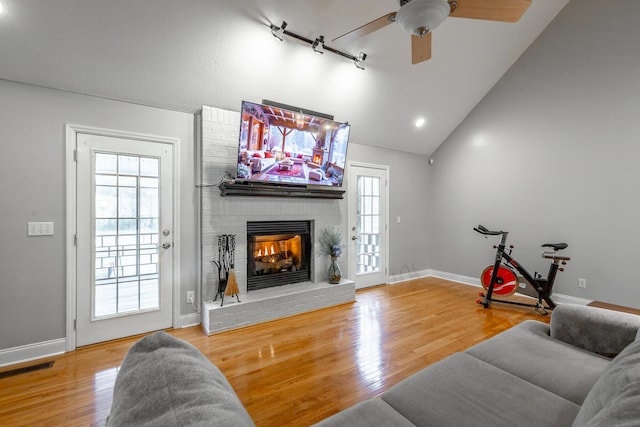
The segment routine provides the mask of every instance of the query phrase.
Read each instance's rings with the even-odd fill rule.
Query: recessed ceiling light
[[[486,145],[487,141],[486,136],[482,134],[478,134],[474,136],[473,137],[471,142],[473,146],[477,147],[481,147],[485,145]]]
[[[415,122],[415,126],[418,128],[420,128],[424,126],[426,122],[427,121],[423,118],[418,118]]]

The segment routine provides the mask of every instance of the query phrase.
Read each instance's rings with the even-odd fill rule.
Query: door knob
[[[162,246],[162,248],[167,249],[171,247],[171,243],[163,243]]]
[[[355,241],[356,240],[358,239],[357,236],[354,235],[354,237],[353,235],[351,239]]]

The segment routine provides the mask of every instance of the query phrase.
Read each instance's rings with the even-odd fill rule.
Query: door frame
[[[176,138],[79,125],[71,124],[65,124],[65,145],[66,197],[66,230],[65,234],[66,260],[66,352],[76,350],[77,286],[77,248],[76,244],[77,224],[77,184],[76,141],[78,133],[117,138],[131,139],[171,145],[173,153],[173,225],[172,296],[172,323],[174,328],[179,324],[180,308],[180,224],[179,207],[180,195],[179,191],[180,163],[179,155],[180,139]]]
[[[385,283],[387,283],[389,278],[389,221],[389,207],[390,203],[389,196],[389,191],[390,169],[389,165],[383,165],[359,162],[355,161],[347,161],[347,167],[346,176],[351,177],[351,170],[353,166],[358,167],[380,170],[384,171],[386,179],[384,186],[385,205],[383,209],[385,216],[386,223],[384,225],[383,254],[385,262],[384,269],[385,267],[384,275]],[[348,235],[352,234],[350,227],[352,218],[357,213],[353,211],[353,207],[352,199],[358,195],[348,192],[347,213],[347,227]],[[357,258],[354,253],[352,258],[350,247],[349,262],[349,273],[356,282],[357,289]]]

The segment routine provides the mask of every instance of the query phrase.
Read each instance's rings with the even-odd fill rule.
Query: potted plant
[[[331,263],[328,272],[328,282],[331,284],[338,284],[341,279],[341,270],[337,260],[341,254],[343,246],[342,241],[342,233],[340,229],[336,227],[330,227],[323,229],[319,236],[319,251],[323,254],[331,256]]]

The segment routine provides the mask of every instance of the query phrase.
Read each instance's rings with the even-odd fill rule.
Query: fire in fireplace
[[[315,148],[311,151],[313,152],[312,163],[313,163],[317,165],[322,165],[323,163],[325,152],[322,148]]]
[[[311,221],[265,221],[261,222],[247,222],[248,257],[247,264],[247,287],[248,291],[301,282],[310,281],[311,239]]]

